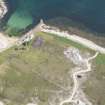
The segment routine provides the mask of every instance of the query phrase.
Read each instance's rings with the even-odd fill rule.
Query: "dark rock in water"
[[[32,45],[34,48],[39,47],[44,43],[44,39],[40,37],[39,37],[35,38],[35,39]]]

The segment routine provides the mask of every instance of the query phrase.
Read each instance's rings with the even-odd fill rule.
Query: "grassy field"
[[[97,59],[93,60],[92,64],[92,68],[93,70],[90,75],[88,79],[88,81],[86,81],[83,85],[84,92],[85,92],[87,96],[91,103],[92,101],[93,105],[105,105],[105,56],[104,54],[100,54],[95,58]],[[66,39],[60,37],[54,36],[55,40],[56,38],[58,43],[59,41],[60,45],[63,45],[67,47],[67,46],[71,46],[70,45],[80,49],[81,52],[82,50],[85,54],[85,52],[90,52],[91,54],[91,56],[96,52],[92,51],[85,47],[81,45]],[[52,36],[54,35],[49,34]],[[44,34],[43,32],[42,34]]]
[[[31,42],[24,46],[25,45],[23,45],[19,47],[14,46],[14,47],[0,54],[0,99],[9,105],[25,105],[29,102],[33,102],[33,99],[41,105],[48,105],[48,99],[52,102],[59,101],[59,99],[55,100],[53,100],[54,98],[58,96],[62,98],[67,91],[67,87],[71,88],[73,84],[71,77],[69,73],[75,65],[64,56],[63,51],[67,48],[71,46],[75,47],[79,49],[80,49],[81,53],[85,53],[89,52],[89,53],[93,54],[94,52],[83,46],[75,43],[69,40],[50,34],[39,32],[35,34],[36,37]],[[96,72],[90,75],[92,75],[85,85],[86,86],[85,90],[84,90],[89,97],[93,97],[90,99],[94,99],[96,90],[91,92],[91,90],[96,86],[94,85],[89,83],[91,82],[95,83],[94,82],[96,77],[99,84],[98,90],[100,88],[102,92],[104,88],[105,90],[104,83],[104,79],[102,82],[102,75],[104,76],[105,71],[104,70],[105,66],[104,66],[103,62],[105,62],[105,55],[99,55],[93,63],[96,65],[93,69],[98,69],[93,72]],[[61,94],[57,92],[62,91]],[[37,40],[39,40],[40,38],[41,42]]]
[[[64,49],[68,47],[68,46],[72,46],[68,40],[64,40],[54,36],[43,33],[37,33],[35,39],[31,42],[27,44],[29,45],[17,47],[16,46],[0,54],[0,99],[2,100],[9,105],[26,105],[26,103],[34,101],[32,99],[32,98],[40,103],[38,104],[41,105],[47,105],[48,103],[48,98],[49,100],[51,96],[56,97],[58,91],[67,91],[66,88],[68,87],[72,88],[71,87],[73,83],[70,74],[68,73],[74,66],[72,62],[71,62],[67,59],[66,58],[63,53]],[[41,45],[35,45],[38,37],[39,37],[43,40]],[[63,93],[59,96],[63,97],[64,94]]]
[[[93,105],[105,105],[105,55],[99,54],[95,60],[93,62],[93,71],[90,76],[88,80],[85,84],[85,86],[84,90],[91,102],[93,102]]]
[[[95,52],[90,49],[86,47],[81,44],[76,43],[68,39],[61,37],[60,37],[56,35],[42,32],[39,32],[38,35],[44,36],[48,36],[54,38],[52,39],[56,39],[57,43],[59,43],[60,46],[65,46],[66,47],[73,46],[79,49],[84,52],[84,51],[93,53]]]

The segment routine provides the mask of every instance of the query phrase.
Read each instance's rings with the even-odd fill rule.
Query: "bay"
[[[72,19],[73,21],[80,22],[90,29],[97,32],[104,33],[105,33],[105,0],[7,0],[7,1],[12,8],[13,9],[10,9],[8,13],[11,11],[13,11],[9,18],[7,22],[7,25],[12,28],[23,29],[24,29],[29,26],[33,24],[37,24],[41,18],[42,19],[47,20],[52,19],[58,17],[66,17]]]

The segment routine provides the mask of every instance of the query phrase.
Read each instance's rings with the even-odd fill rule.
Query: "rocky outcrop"
[[[4,17],[4,16],[7,12],[7,10],[8,12],[7,7],[5,3],[4,0],[0,0],[0,19]]]

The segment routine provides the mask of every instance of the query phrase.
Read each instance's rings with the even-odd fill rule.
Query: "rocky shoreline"
[[[49,26],[45,24],[42,26],[42,27],[41,31],[47,33],[48,33],[59,36],[60,37],[62,37],[73,41],[74,42],[78,43],[87,47],[88,48],[93,49],[91,50],[97,51],[103,54],[105,54],[105,48],[101,46],[100,46],[92,41],[87,39],[80,36],[77,35],[79,34],[69,34],[69,32],[67,31],[63,31],[56,27]]]
[[[46,24],[46,25],[54,27],[57,27],[61,30],[68,31],[69,34],[75,34],[79,36],[87,39],[92,41],[101,46],[105,47],[105,33],[99,33],[92,30],[91,30],[83,24],[78,22],[76,22],[68,18],[64,17],[57,17],[59,18],[51,19],[45,22]]]
[[[17,38],[16,38],[11,37],[13,38],[8,37],[8,35],[7,35],[3,32],[0,31],[0,52],[2,52],[9,48],[13,46],[17,40]],[[5,2],[3,1],[5,0],[0,0],[0,21],[2,19],[7,12],[8,10]],[[4,105],[2,104],[0,103],[0,105]]]
[[[7,12],[8,10],[5,2],[3,1],[5,0],[0,0],[0,19],[2,19]]]

